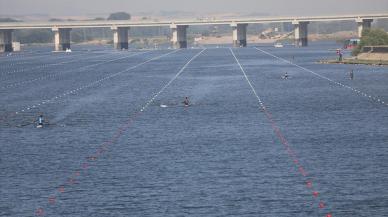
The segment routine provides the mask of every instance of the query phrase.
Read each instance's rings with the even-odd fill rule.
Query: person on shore
[[[343,55],[341,49],[337,49],[338,61],[341,62],[343,61]]]

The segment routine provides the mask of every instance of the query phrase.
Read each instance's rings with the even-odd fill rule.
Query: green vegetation
[[[359,44],[353,51],[352,54],[355,56],[359,54],[364,46],[371,46],[388,45],[388,33],[383,30],[379,29],[366,29],[365,31],[364,29],[363,35]]]
[[[98,21],[102,21],[106,19],[105,18],[99,17],[98,17],[92,20]]]
[[[125,12],[118,12],[110,14],[110,17],[109,15],[108,20],[129,20],[131,19],[131,15]]]
[[[27,29],[25,30],[16,30],[15,32],[15,36],[17,40],[23,44],[38,43],[45,43],[52,42],[53,38],[53,35],[51,30],[45,29]]]
[[[22,22],[20,21],[15,19],[9,18],[0,18],[0,22]]]
[[[61,22],[65,20],[57,18],[52,18],[48,20],[50,21],[48,22]]]
[[[95,38],[92,36],[94,32],[98,31],[98,29],[73,29],[71,32],[71,41],[75,43],[80,43],[94,40]]]
[[[158,46],[164,44],[169,44],[169,40],[167,38],[163,37],[154,37],[148,38],[140,37],[136,37],[129,41],[130,44],[138,49],[146,48],[151,47]]]

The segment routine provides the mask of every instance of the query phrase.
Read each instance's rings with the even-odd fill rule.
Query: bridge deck
[[[18,22],[0,23],[0,29],[50,29],[54,27],[69,28],[108,28],[112,26],[125,27],[145,27],[166,26],[170,26],[171,24],[180,25],[228,25],[232,23],[244,23],[249,24],[289,22],[295,21],[306,22],[342,21],[361,19],[384,19],[388,18],[388,14],[365,14],[363,15],[354,15],[332,16],[322,16],[300,17],[277,17],[255,18],[247,18],[225,19],[203,20],[157,21],[146,22],[120,21],[77,21],[55,22]]]

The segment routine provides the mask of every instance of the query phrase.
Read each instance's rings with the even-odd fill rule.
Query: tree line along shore
[[[388,33],[381,29],[366,29],[363,33],[359,43],[352,51],[352,56],[348,58],[342,58],[342,55],[341,51],[337,52],[338,58],[334,60],[323,60],[319,63],[334,64],[355,64],[378,65],[388,65]]]

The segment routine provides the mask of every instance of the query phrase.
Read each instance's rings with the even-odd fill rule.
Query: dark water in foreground
[[[161,93],[143,113],[133,117],[200,50],[194,49],[179,51],[141,65],[137,65],[172,50],[116,52],[111,50],[78,51],[70,54],[43,52],[0,57],[0,216],[158,216],[325,216],[328,212],[335,216],[388,216],[388,106],[278,60],[253,48],[234,50],[257,92],[308,174],[308,179],[313,181],[315,190],[320,193],[317,199],[306,186],[306,178],[301,176],[263,112],[229,49],[224,48],[206,50],[188,66],[178,78]],[[335,45],[326,43],[299,49],[288,47],[279,50],[268,46],[260,48],[300,65],[333,80],[352,87],[388,102],[388,69],[381,67],[314,64],[317,60],[333,56]],[[103,143],[112,139],[128,118],[132,121],[128,129],[102,154],[96,154]],[[51,124],[41,130],[27,124],[41,112]],[[185,96],[189,96],[194,106],[185,109],[180,104]],[[348,80],[347,72],[353,67],[356,80]],[[285,71],[291,76],[289,80],[279,79]],[[132,66],[130,71],[114,74]],[[325,207],[318,208],[321,200]],[[160,104],[169,106],[161,109]]]

